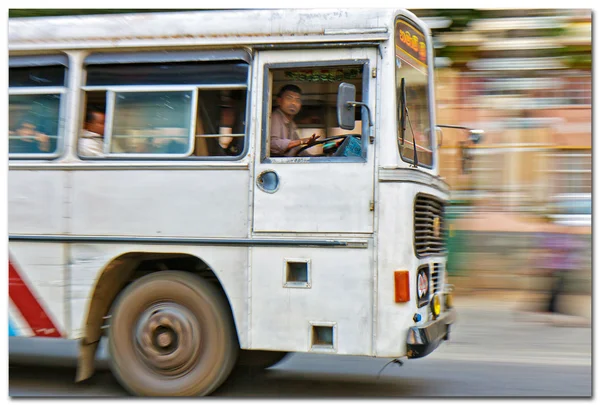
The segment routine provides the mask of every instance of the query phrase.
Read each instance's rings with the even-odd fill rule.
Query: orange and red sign
[[[418,29],[406,21],[399,19],[396,21],[396,25],[395,34],[396,32],[395,44],[396,56],[411,65],[421,70],[423,68],[426,72],[427,64],[427,48],[424,34]]]

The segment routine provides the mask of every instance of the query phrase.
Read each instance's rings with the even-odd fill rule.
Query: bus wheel
[[[239,367],[253,369],[265,369],[277,364],[287,357],[289,353],[288,352],[274,351],[250,350],[240,350],[239,356],[237,364]]]
[[[207,395],[220,386],[229,375],[237,359],[239,347],[235,330],[227,301],[219,291],[207,281],[190,273],[175,271],[161,271],[140,278],[127,287],[119,296],[112,315],[109,336],[110,367],[122,385],[133,394],[143,396],[188,396]]]

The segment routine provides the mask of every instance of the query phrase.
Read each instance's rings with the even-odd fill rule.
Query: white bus
[[[8,185],[9,276],[9,352],[14,359],[17,343],[64,339],[77,344],[77,382],[92,377],[99,340],[106,335],[111,369],[125,389],[137,395],[208,395],[223,382],[235,366],[269,367],[289,353],[306,352],[388,358],[417,358],[431,353],[448,335],[455,316],[445,270],[447,258],[444,213],[450,191],[439,175],[434,107],[433,50],[429,29],[410,12],[399,10],[287,10],[208,11],[10,19],[8,23],[9,73],[9,162]],[[272,118],[282,110],[282,87],[294,84],[295,110],[273,125]],[[271,143],[280,125],[292,140],[300,138],[299,146],[278,154]],[[96,152],[85,151],[93,121],[100,116],[104,130],[95,131]]]

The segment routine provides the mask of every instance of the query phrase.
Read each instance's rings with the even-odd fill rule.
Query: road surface
[[[516,313],[513,306],[505,302],[464,299],[457,299],[458,320],[449,342],[445,342],[437,351],[422,359],[406,360],[402,366],[391,364],[381,371],[387,360],[371,358],[309,354],[294,354],[275,367],[253,374],[237,370],[213,395],[219,397],[414,397],[469,397],[526,396],[547,397],[591,397],[592,390],[591,328],[572,323],[567,318],[562,322],[552,321],[537,315]],[[73,368],[18,366],[9,368],[9,395],[14,397],[55,396],[123,396],[127,395],[107,369],[101,369],[88,381],[76,385],[73,381],[76,372]],[[106,365],[106,361],[99,361],[100,368]]]

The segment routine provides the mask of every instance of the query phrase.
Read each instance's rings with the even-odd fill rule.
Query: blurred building
[[[457,130],[445,130],[441,155],[441,173],[453,188],[453,200],[476,210],[551,215],[557,223],[591,226],[591,106],[592,102],[591,61],[591,10],[496,10],[472,11],[473,17],[462,27],[453,29],[453,17],[440,15],[432,10],[415,10],[431,27],[435,36],[437,81],[437,121],[441,124],[462,125],[485,130],[486,134],[482,143],[465,151],[460,146],[466,135]]]
[[[592,33],[591,10],[458,10],[423,10],[413,10],[433,31],[436,53],[436,81],[437,123],[483,129],[485,133],[482,143],[474,146],[466,143],[467,134],[457,130],[443,129],[440,173],[450,185],[452,203],[448,210],[449,224],[449,254],[448,269],[456,284],[460,284],[456,276],[472,288],[532,289],[531,274],[538,261],[537,240],[541,232],[575,233],[580,241],[581,272],[574,272],[567,288],[572,294],[591,294],[592,99]]]

